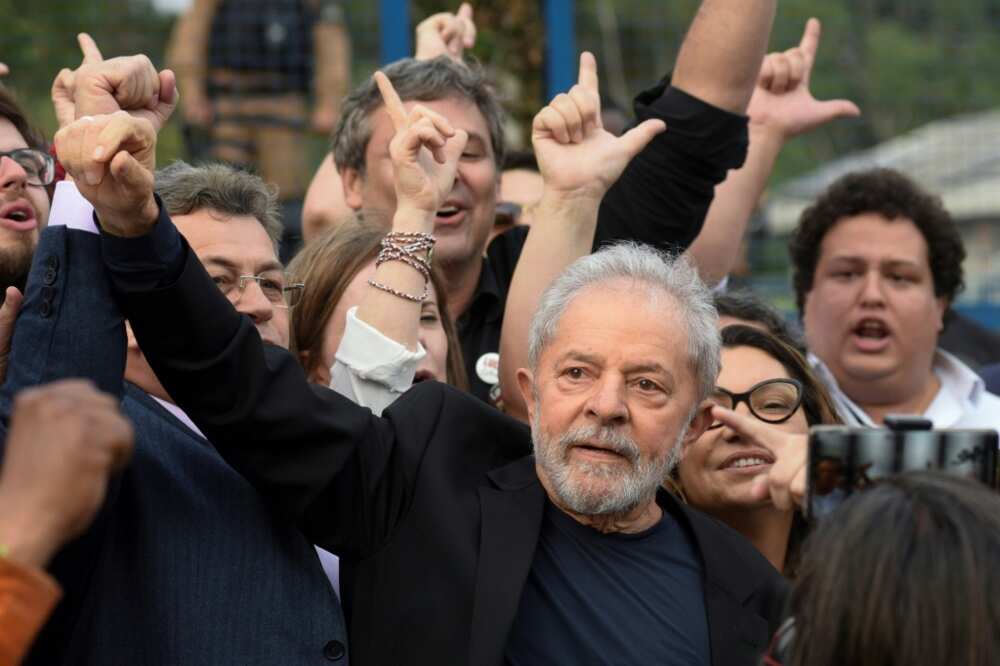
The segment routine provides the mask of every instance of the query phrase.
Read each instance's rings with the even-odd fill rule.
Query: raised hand
[[[0,76],[4,76],[8,74],[9,74],[9,68],[5,63],[1,62],[0,63]]]
[[[132,450],[134,435],[130,422],[122,415],[116,399],[100,392],[89,382],[82,380],[65,380],[23,391],[16,398],[6,442],[6,452],[0,479],[0,538],[10,549],[9,557],[24,564],[41,567],[61,545],[83,532],[90,524],[103,501],[109,476],[127,463]]]
[[[388,78],[381,72],[376,72],[374,76],[395,131],[389,150],[393,165],[398,209],[410,209],[432,214],[436,212],[453,188],[459,160],[468,140],[467,132],[453,128],[446,118],[418,104],[408,112]]]
[[[855,104],[847,100],[817,101],[810,91],[811,77],[821,36],[821,23],[813,17],[807,22],[801,42],[798,46],[784,52],[770,54],[764,59],[759,78],[748,108],[751,125],[778,132],[783,140],[811,131],[838,118],[859,116],[861,112]]]
[[[158,73],[148,58],[143,55],[122,57],[105,60],[93,39],[85,32],[77,36],[83,57],[80,67],[76,70],[62,69],[53,82],[51,94],[59,126],[64,127],[81,117],[111,114],[122,109],[149,121],[157,132],[165,124],[175,109],[179,98],[174,73],[168,69]]]
[[[5,380],[16,320],[23,300],[23,294],[15,287],[8,287],[5,293],[3,303],[0,307],[0,384]]]
[[[435,14],[425,19],[417,26],[415,59],[420,60],[427,60],[444,55],[461,62],[465,50],[474,47],[477,33],[473,17],[473,9],[468,2],[462,4],[456,13],[443,12]]]
[[[753,492],[758,500],[770,499],[777,508],[785,511],[803,507],[805,494],[808,456],[808,436],[792,434],[771,426],[755,418],[718,406],[712,406],[712,417],[739,434],[743,441],[769,450],[775,455],[775,462],[767,472],[754,480]]]
[[[661,120],[647,120],[619,138],[604,129],[601,120],[601,105],[596,60],[590,52],[581,54],[578,84],[567,93],[558,95],[535,116],[532,129],[532,141],[547,194],[586,195],[599,200],[618,178],[631,159],[637,154],[658,134],[667,129]]]
[[[156,131],[150,120],[119,111],[110,115],[86,116],[59,130],[55,137],[56,148],[65,169],[74,179],[81,194],[94,206],[103,229],[114,235],[127,237],[145,235],[158,218],[158,209],[153,196],[153,172],[155,168]]]

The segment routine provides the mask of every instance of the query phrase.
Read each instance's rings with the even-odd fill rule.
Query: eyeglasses
[[[733,410],[741,403],[746,403],[752,415],[758,419],[767,423],[776,424],[789,420],[801,405],[803,394],[802,383],[794,379],[772,379],[758,383],[748,391],[741,393],[734,393],[720,387],[715,388],[709,399],[722,407]],[[722,427],[722,422],[714,422],[708,429]]]
[[[27,184],[37,186],[48,186],[53,182],[55,175],[55,167],[53,158],[47,153],[41,150],[30,148],[24,148],[5,152],[0,150],[0,159],[8,157],[20,166],[27,173]]]
[[[222,275],[212,276],[213,281],[224,295],[231,300],[235,301],[241,296],[250,282],[256,282],[266,299],[276,307],[283,308],[294,307],[298,302],[305,285],[300,283],[285,284],[281,281],[274,278],[261,275],[241,275],[234,279],[231,275]]]

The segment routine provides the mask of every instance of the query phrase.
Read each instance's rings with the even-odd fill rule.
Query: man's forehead
[[[868,213],[839,220],[825,235],[821,242],[820,258],[828,260],[858,260],[884,262],[910,262],[927,265],[928,261],[928,248],[924,236],[913,222],[907,218],[888,219],[878,213]]]
[[[470,139],[478,138],[488,143],[490,139],[488,125],[485,117],[477,106],[472,100],[455,96],[450,96],[433,100],[407,100],[402,103],[408,112],[416,106],[423,106],[443,116],[457,129],[462,129],[469,133]],[[385,134],[387,138],[392,136],[394,131],[392,123],[384,104],[380,104],[372,113],[373,133]]]
[[[203,262],[208,258],[233,265],[242,270],[269,270],[273,267],[280,270],[281,266],[276,254],[274,245],[263,226],[257,219],[251,216],[226,216],[213,211],[203,209],[190,214],[174,216],[173,220],[180,233]]]
[[[26,140],[11,122],[6,118],[0,117],[0,151],[8,151],[28,147]]]

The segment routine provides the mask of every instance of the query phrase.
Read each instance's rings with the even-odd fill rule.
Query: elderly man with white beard
[[[704,405],[718,370],[719,342],[711,296],[690,265],[638,246],[618,246],[577,261],[551,286],[534,321],[529,367],[517,373],[534,425],[535,457],[528,428],[465,393],[435,382],[419,383],[379,416],[308,380],[288,351],[262,342],[251,321],[232,310],[153,195],[152,184],[129,150],[150,150],[150,128],[121,119],[96,118],[106,128],[68,127],[58,139],[70,172],[102,174],[78,187],[95,206],[104,239],[103,258],[117,298],[158,378],[224,458],[315,543],[338,554],[347,565],[341,588],[350,618],[352,664],[429,664],[642,663],[727,666],[754,665],[780,620],[785,590],[781,577],[743,537],[658,490],[684,439],[696,437],[714,418],[753,430],[752,419]],[[419,308],[434,210],[449,190],[468,135],[428,108],[405,109],[385,77],[377,76],[394,124],[394,176],[423,202],[412,211],[413,226],[379,264],[373,282],[384,295]],[[596,86],[583,86],[574,133],[567,118],[550,107],[538,115],[536,139],[546,139],[550,166],[573,160],[576,170],[547,168],[546,195],[561,216],[593,216],[607,187],[641,146],[633,137],[613,138],[593,120],[599,111]],[[774,465],[769,492],[782,496],[801,491],[801,454]]]

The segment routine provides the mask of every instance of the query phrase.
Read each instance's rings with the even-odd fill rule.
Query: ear
[[[935,305],[935,313],[936,319],[935,321],[936,329],[939,334],[943,331],[945,324],[944,325],[945,314],[950,307],[950,303],[945,297],[937,297]]]
[[[363,201],[363,191],[364,179],[361,173],[357,170],[353,168],[345,168],[340,171],[341,180],[345,203],[353,210],[361,210]]]
[[[533,374],[530,370],[523,368],[519,368],[516,374],[519,388],[529,419],[529,424],[534,421],[536,405]]]
[[[706,400],[699,405],[689,424],[688,430],[682,442],[683,450],[685,453],[689,446],[695,442],[707,429],[711,425],[712,421],[711,409],[712,403]]]

